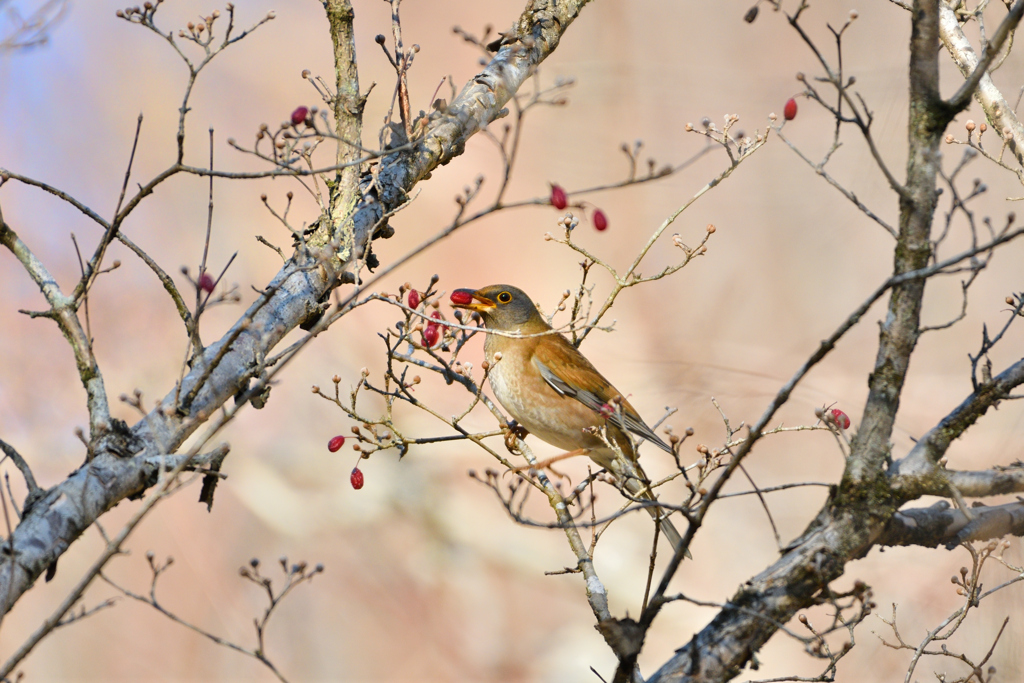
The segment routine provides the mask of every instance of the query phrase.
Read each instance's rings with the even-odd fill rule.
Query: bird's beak
[[[496,306],[495,302],[473,290],[467,289],[455,289],[450,296],[453,308],[461,308],[481,313],[494,309]]]

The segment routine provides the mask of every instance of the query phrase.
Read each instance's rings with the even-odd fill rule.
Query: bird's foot
[[[590,449],[577,449],[575,450],[566,452],[531,465],[526,465],[512,469],[511,472],[516,473],[531,470],[535,470],[539,471],[547,469],[560,478],[565,479],[570,479],[567,475],[559,472],[552,467],[553,464],[569,458],[588,453]]]
[[[505,445],[508,451],[514,453],[518,453],[516,446],[516,442],[524,439],[529,433],[524,427],[513,420],[507,426],[504,437]]]

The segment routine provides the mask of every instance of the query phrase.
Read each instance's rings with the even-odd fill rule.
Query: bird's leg
[[[585,448],[581,448],[566,452],[531,465],[526,465],[515,468],[510,471],[516,473],[528,470],[539,470],[548,469],[553,473],[562,478],[567,478],[566,476],[558,472],[551,467],[554,463],[573,457],[589,453],[589,449]]]
[[[515,442],[518,440],[523,440],[529,433],[525,428],[516,421],[512,419],[506,427],[504,439],[506,448],[509,452],[516,453]]]

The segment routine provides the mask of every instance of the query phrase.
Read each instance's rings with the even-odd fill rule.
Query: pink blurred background
[[[348,388],[365,365],[379,378],[383,346],[374,334],[396,319],[388,307],[367,305],[337,324],[284,372],[264,411],[247,410],[220,436],[233,447],[212,515],[195,503],[195,485],[165,503],[134,534],[108,574],[138,592],[149,588],[145,551],[176,560],[158,588],[165,607],[223,637],[251,647],[263,598],[236,571],[255,556],[276,580],[276,557],[325,564],[326,572],[283,602],[267,633],[267,654],[290,680],[410,681],[592,681],[591,665],[610,681],[615,661],[595,628],[579,576],[544,576],[574,562],[562,533],[515,526],[489,492],[465,474],[492,465],[488,455],[462,444],[419,447],[401,462],[389,452],[364,463],[366,486],[354,492],[347,479],[356,455],[348,448],[331,455],[326,441],[353,423],[309,390],[339,374]],[[667,423],[697,430],[692,444],[718,445],[725,435],[713,396],[734,424],[756,420],[778,388],[890,271],[892,240],[775,138],[669,228],[692,246],[715,224],[708,252],[674,277],[624,292],[611,313],[617,331],[591,335],[584,351],[652,423],[669,405],[680,409]],[[588,5],[539,74],[543,85],[563,76],[578,79],[567,106],[532,111],[508,198],[545,197],[550,181],[572,190],[622,180],[627,170],[619,145],[641,139],[660,163],[679,163],[704,146],[684,125],[736,113],[751,136],[801,88],[794,73],[819,74],[818,64],[782,17],[765,6],[753,26],[742,22],[743,4],[651,1]],[[186,70],[159,37],[115,18],[115,2],[74,3],[46,47],[0,57],[0,165],[60,187],[106,216],[114,209],[139,111],[145,118],[132,181],[145,181],[173,162],[174,134]],[[192,163],[205,164],[208,128],[215,128],[221,169],[262,169],[224,144],[228,136],[247,144],[262,121],[274,126],[300,104],[321,104],[300,73],[305,68],[332,81],[330,38],[320,2],[239,1],[240,28],[275,8],[277,18],[216,60],[201,77],[192,98],[187,148]],[[8,251],[0,254],[0,434],[29,460],[41,485],[51,487],[82,462],[84,450],[72,430],[86,424],[83,393],[67,346],[54,324],[16,313],[45,306],[36,288]],[[273,680],[265,667],[189,632],[145,606],[122,600],[113,608],[55,632],[22,666],[28,680]],[[548,310],[578,281],[580,256],[543,238],[562,214],[549,207],[508,211],[471,226],[419,257],[380,286],[390,292],[407,280],[421,289],[435,272],[445,290],[503,282],[520,285]],[[134,412],[115,398],[139,388],[148,405],[172,389],[186,345],[182,325],[155,276],[117,244],[121,269],[100,278],[91,296],[91,324],[114,413],[134,423]],[[1024,245],[1011,244],[974,286],[966,320],[921,339],[904,394],[892,451],[896,458],[970,392],[967,353],[977,349],[983,324],[1002,326],[1007,295],[1020,289]],[[890,2],[873,2],[845,35],[845,66],[875,114],[874,133],[891,170],[904,176],[908,15]],[[264,192],[277,207],[295,190],[302,221],[314,220],[317,210],[293,182],[218,180],[210,259],[213,271],[240,252],[228,275],[248,304],[281,263],[254,235],[286,247],[290,239],[258,201]],[[872,586],[882,616],[897,602],[901,633],[913,644],[961,604],[948,578],[970,559],[964,550],[892,549],[850,564],[840,590],[859,578]],[[764,512],[752,496],[719,502],[673,585],[694,598],[720,602],[779,555]],[[425,109],[439,81],[450,73],[459,87],[479,69],[479,54],[450,30],[507,29],[522,10],[522,2],[404,3],[404,41],[421,45],[410,78],[414,110]],[[607,213],[611,227],[601,234],[585,219],[575,238],[621,270],[662,221],[727,165],[720,149],[672,178],[639,187],[585,197]],[[182,176],[160,186],[123,228],[185,286],[178,267],[199,263],[206,220],[206,181]],[[815,407],[838,403],[857,426],[883,308],[878,304],[800,386],[777,420],[787,425],[811,424]],[[449,223],[461,188],[483,174],[485,195],[497,188],[500,162],[492,144],[477,135],[464,155],[434,173],[410,208],[392,220],[398,234],[374,247],[386,264]],[[38,191],[9,182],[0,192],[4,216],[67,289],[78,277],[71,232],[90,253],[100,231],[71,208]],[[835,482],[844,463],[830,436],[818,431],[765,438],[747,463],[761,487],[797,481]],[[639,614],[649,553],[651,520],[639,514],[615,524],[598,547],[596,565],[617,616]],[[91,530],[61,559],[56,579],[29,592],[1,625],[0,657],[6,658],[58,603],[103,546]],[[364,142],[373,147],[393,89],[393,75],[372,36],[390,32],[388,3],[355,1],[361,87],[378,84],[366,108]],[[949,452],[950,468],[980,468],[1024,457],[1022,407],[1009,402],[990,414]],[[839,681],[902,679],[912,653],[881,646],[891,631],[874,615],[857,629],[858,646],[840,665]],[[828,170],[892,225],[898,203],[852,129]],[[712,618],[714,610],[675,603],[657,621],[639,662],[648,675]],[[983,604],[951,645],[980,660],[1006,614],[1021,614],[1021,592],[1013,589]],[[784,543],[802,532],[825,498],[818,486],[768,495]],[[739,679],[818,674],[823,667],[781,634],[759,656],[762,668]],[[991,189],[973,208],[999,226],[1021,190],[1009,174],[977,160],[963,178],[982,177]],[[784,133],[816,161],[829,146],[833,124],[825,112],[804,99]],[[804,15],[804,26],[831,60],[835,50],[824,23],[841,26],[851,6],[822,0]],[[959,279],[931,282],[924,322],[942,323],[960,312]],[[992,661],[1003,680],[1019,680],[1022,625],[1012,620]],[[429,378],[418,391],[444,414],[458,413],[468,400],[464,392]],[[175,29],[218,6],[172,0],[157,13],[159,26]],[[407,434],[444,435],[443,424],[404,408],[399,421]],[[1024,76],[1024,53],[1017,53],[995,75],[1011,99]],[[215,340],[244,309],[225,306],[204,318],[204,339]],[[1019,357],[1021,326],[992,355],[997,370]],[[666,237],[641,271],[650,274],[679,258]],[[923,681],[934,671],[965,674],[962,664],[924,660],[914,676]],[[139,504],[125,501],[101,522],[112,533]],[[643,462],[651,475],[668,473],[669,459],[650,449]],[[940,253],[949,256],[969,244],[961,223]],[[962,81],[943,54],[944,93]],[[98,583],[86,594],[89,607],[114,594]],[[607,294],[611,279],[594,269],[595,294]],[[962,121],[983,118],[975,105],[950,131],[962,138]],[[466,424],[492,429],[490,416],[479,410]],[[994,566],[987,587],[1013,576]],[[551,511],[538,503],[528,509],[547,522]],[[566,465],[577,482],[586,462]],[[960,150],[944,147],[949,169]],[[1022,562],[1016,539],[1007,557]],[[479,364],[479,342],[465,357]]]

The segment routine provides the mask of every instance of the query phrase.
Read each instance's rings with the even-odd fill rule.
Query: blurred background
[[[545,576],[575,562],[562,533],[514,525],[491,492],[466,475],[493,465],[487,454],[466,444],[423,446],[401,460],[387,452],[361,464],[367,484],[357,492],[348,484],[356,453],[326,451],[328,438],[349,432],[353,421],[309,390],[339,374],[345,391],[366,367],[379,379],[384,355],[376,333],[397,319],[393,308],[363,306],[322,335],[281,376],[264,411],[247,410],[219,437],[232,447],[212,514],[196,503],[197,485],[164,502],[134,533],[107,573],[136,592],[149,589],[146,551],[175,560],[158,585],[164,606],[225,639],[255,647],[253,621],[266,607],[260,591],[237,575],[252,557],[280,584],[277,558],[325,564],[326,571],[281,604],[266,633],[266,654],[290,680],[405,681],[546,681],[611,679],[615,661],[595,628],[579,575]],[[672,277],[624,292],[610,314],[616,331],[590,335],[583,350],[650,422],[677,407],[667,424],[696,430],[683,455],[695,461],[697,444],[720,445],[726,435],[713,396],[734,425],[756,420],[779,387],[891,270],[892,240],[776,138],[680,217],[640,268],[647,275],[680,259],[670,234],[693,246],[715,224],[707,254]],[[752,136],[801,89],[795,73],[820,74],[814,55],[766,4],[754,24],[743,23],[744,4],[644,0],[588,5],[539,72],[541,86],[574,77],[568,106],[531,111],[508,199],[546,197],[551,181],[574,190],[623,180],[629,168],[619,146],[641,140],[659,164],[679,164],[705,146],[684,124],[738,114],[737,129]],[[114,211],[139,112],[145,116],[132,181],[144,182],[173,163],[177,113],[188,71],[160,36],[115,18],[116,2],[71,2],[46,46],[0,56],[0,165],[59,187],[107,217]],[[278,17],[217,59],[201,76],[191,99],[186,162],[206,164],[209,128],[215,129],[217,166],[228,171],[266,168],[226,146],[228,136],[249,145],[261,122],[274,127],[297,106],[322,104],[300,71],[308,69],[333,83],[330,36],[320,2],[237,1],[237,25],[246,28],[272,9]],[[81,464],[85,452],[73,429],[87,424],[84,396],[68,346],[53,323],[17,313],[44,307],[43,298],[7,251],[0,254],[0,434],[29,460],[41,485],[52,486]],[[51,634],[22,666],[28,681],[274,680],[267,668],[173,623],[145,605],[120,600],[115,606]],[[187,344],[184,329],[158,280],[117,243],[108,256],[124,265],[99,279],[90,298],[91,327],[115,414],[133,424],[137,416],[115,397],[139,388],[147,406],[173,389]],[[422,290],[435,272],[444,290],[503,282],[520,286],[549,311],[579,280],[579,255],[544,239],[562,212],[538,207],[503,212],[465,229],[410,262],[379,287],[392,293],[406,280]],[[892,445],[895,458],[970,393],[968,354],[979,347],[982,325],[998,330],[1006,319],[1005,296],[1020,290],[1024,244],[1010,244],[971,288],[967,317],[953,328],[924,335],[912,364]],[[225,281],[238,284],[243,304],[207,312],[202,331],[209,342],[224,332],[281,265],[255,235],[287,248],[289,236],[260,203],[261,192],[279,209],[294,190],[296,224],[316,219],[316,206],[294,181],[217,181],[210,260],[215,273],[238,251]],[[875,115],[873,133],[894,176],[904,177],[909,18],[896,4],[875,0],[844,35],[844,66]],[[850,564],[837,590],[865,580],[885,618],[896,603],[900,633],[914,645],[962,602],[948,578],[970,562],[966,550],[889,549]],[[403,3],[404,42],[421,46],[409,78],[414,111],[427,108],[439,83],[450,74],[459,88],[479,70],[479,52],[451,31],[507,30],[522,9],[522,1]],[[672,587],[702,601],[721,602],[779,555],[765,512],[753,496],[722,500],[702,530]],[[595,232],[588,208],[574,238],[622,270],[661,222],[727,166],[719,148],[675,176],[642,186],[584,197],[608,215],[608,230]],[[181,176],[162,184],[122,228],[187,289],[180,266],[199,267],[206,221],[207,181]],[[462,155],[419,186],[415,202],[392,221],[397,235],[374,246],[384,265],[449,224],[461,189],[483,175],[485,199],[500,185],[500,158],[492,142],[476,135]],[[858,424],[884,305],[880,303],[801,384],[776,419],[786,426],[812,424],[815,408],[837,404]],[[0,192],[4,217],[68,289],[79,276],[71,233],[90,254],[100,230],[69,206],[40,191],[9,182]],[[844,462],[830,434],[804,431],[765,438],[746,463],[758,485],[837,481]],[[617,616],[640,613],[653,526],[645,514],[612,525],[597,549],[596,565]],[[32,589],[2,623],[0,654],[5,660],[53,609],[103,547],[99,532],[91,529],[61,560],[55,580]],[[372,38],[391,34],[387,2],[355,0],[361,86],[378,83],[366,107],[364,143],[374,147],[393,89],[393,71]],[[949,451],[950,468],[979,468],[1020,459],[1024,425],[1021,406],[1009,402],[988,415]],[[897,223],[897,201],[855,131],[847,129],[828,169],[891,226]],[[891,629],[874,615],[856,630],[857,648],[840,664],[839,681],[901,680],[913,653],[881,646]],[[649,675],[717,611],[680,603],[662,611],[639,662]],[[1013,589],[983,603],[949,645],[981,660],[1006,615],[1022,613],[1021,591]],[[977,160],[961,175],[964,187],[977,176],[990,188],[972,209],[999,227],[1023,190],[1009,173]],[[779,634],[739,680],[820,673],[825,665]],[[784,543],[798,535],[819,509],[827,489],[809,486],[766,495]],[[816,105],[799,98],[799,113],[783,132],[811,158],[819,161],[831,145],[834,121]],[[803,26],[831,61],[835,43],[825,24],[841,27],[853,6],[821,0],[803,15]],[[930,282],[924,323],[943,324],[961,311],[959,279]],[[1022,679],[1018,650],[1024,627],[1012,619],[992,659],[1003,681]],[[442,414],[462,412],[468,394],[427,376],[418,393]],[[160,6],[158,25],[175,30],[222,6],[174,0]],[[445,435],[445,426],[413,408],[402,408],[398,421],[408,435]],[[994,79],[1012,102],[1023,82],[1024,52],[1008,57]],[[997,372],[1021,355],[1020,325],[992,354]],[[925,659],[914,676],[967,674],[962,663]],[[124,501],[101,522],[113,534],[140,503]],[[643,465],[652,476],[669,473],[671,459],[647,447]],[[939,253],[952,256],[970,243],[961,220]],[[948,94],[963,80],[943,53],[943,90]],[[88,608],[116,593],[96,583],[85,596]],[[490,414],[478,409],[465,424],[481,430],[494,428]],[[976,104],[949,131],[963,140],[966,119],[984,120]],[[590,279],[600,301],[612,285],[595,267]],[[545,523],[553,518],[538,498],[526,510]],[[604,487],[597,506],[614,511],[617,493]],[[565,464],[574,482],[586,473],[586,461]],[[993,565],[986,587],[1014,576]],[[947,173],[964,148],[945,146]],[[463,357],[480,365],[478,341]],[[538,456],[556,451],[532,440]],[[1020,564],[1019,541],[1006,554]]]

